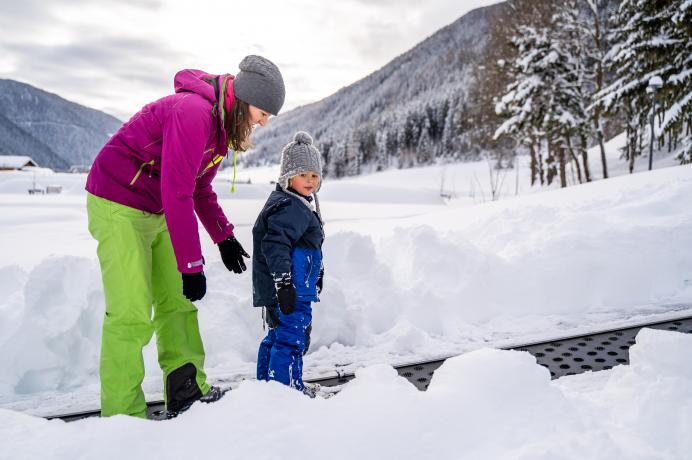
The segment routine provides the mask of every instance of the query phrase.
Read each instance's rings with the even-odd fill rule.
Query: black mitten
[[[218,245],[223,263],[229,271],[239,274],[246,270],[246,266],[243,257],[249,258],[250,256],[243,248],[233,235],[218,244]]]
[[[294,311],[296,300],[296,292],[292,282],[290,274],[285,274],[274,277],[280,311],[287,316]]]
[[[197,273],[182,273],[183,287],[183,293],[186,298],[191,301],[196,301],[202,299],[206,292],[206,279],[203,272],[199,272]]]
[[[319,275],[316,284],[317,293],[319,294],[322,292],[323,288],[324,269],[323,265],[320,269]]]

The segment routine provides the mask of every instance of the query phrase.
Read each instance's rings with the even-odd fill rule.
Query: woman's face
[[[268,119],[270,114],[252,105],[249,105],[249,111],[251,126],[253,127],[258,124],[263,127],[268,123]]]

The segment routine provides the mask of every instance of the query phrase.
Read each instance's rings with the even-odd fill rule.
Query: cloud
[[[354,3],[372,6],[395,7],[400,8],[403,6],[407,6],[419,4],[421,0],[353,0]]]
[[[59,16],[60,11],[67,7],[91,6],[95,5],[95,0],[52,0],[48,2],[41,0],[3,0],[2,5],[2,15],[0,15],[0,23],[5,37],[21,34],[23,30],[27,32],[39,30],[50,25],[53,21],[60,21]],[[105,9],[115,4],[132,8],[153,11],[160,9],[163,5],[163,0],[99,0],[98,6]]]
[[[156,97],[165,89],[171,90],[176,63],[188,59],[186,53],[170,49],[162,39],[136,27],[128,27],[127,20],[120,16],[124,13],[131,17],[153,17],[163,3],[158,0],[102,0],[97,3],[90,0],[54,0],[49,3],[36,0],[24,0],[10,3],[0,18],[0,27],[3,31],[0,41],[0,70],[2,78],[11,78],[25,82],[79,103],[108,112],[120,118],[127,118],[145,99],[141,96]],[[99,16],[90,16],[95,10]],[[112,19],[104,23],[103,18]]]
[[[417,0],[348,0],[326,3],[319,0],[267,0],[261,5],[198,0],[192,8],[184,2],[157,0],[0,0],[4,3],[0,17],[0,77],[23,81],[88,106],[108,111],[122,119],[127,118],[144,104],[171,92],[173,76],[177,70],[187,67],[201,68],[211,72],[235,72],[237,63],[247,54],[261,54],[273,59],[282,70],[287,88],[286,109],[321,99],[367,75],[474,7],[494,2],[490,0],[430,0],[424,3]]]
[[[0,16],[0,27],[2,28],[4,37],[15,37],[20,34],[27,33],[51,21],[52,15],[47,8],[42,7],[40,0],[27,0],[19,1],[5,0],[2,6],[2,13]]]
[[[499,2],[491,0],[471,0],[462,2],[443,0],[429,0],[422,6],[420,0],[351,0],[354,4],[354,8],[360,8],[367,16],[361,23],[361,27],[355,28],[348,32],[352,42],[357,48],[362,57],[367,59],[381,67],[389,60],[410,49],[445,26],[455,21],[473,9]]]
[[[95,38],[87,34],[77,42],[51,45],[47,44],[15,43],[0,45],[0,50],[14,56],[15,73],[24,76],[23,80],[47,90],[75,99],[103,98],[107,94],[118,100],[118,92],[127,91],[127,88],[152,91],[165,87],[172,88],[171,81],[174,71],[171,64],[185,59],[185,55],[169,49],[155,41],[118,37],[107,37]],[[124,117],[122,108],[116,116]]]

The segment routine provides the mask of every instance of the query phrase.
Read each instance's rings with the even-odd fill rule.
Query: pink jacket
[[[185,69],[175,75],[175,93],[146,105],[116,132],[97,155],[87,179],[86,190],[92,194],[127,206],[151,213],[164,213],[180,273],[201,272],[204,263],[195,212],[215,244],[233,234],[233,228],[221,209],[211,185],[221,162],[228,152],[218,101],[223,78],[234,78],[230,75],[216,76],[197,70]],[[228,84],[227,96],[233,104],[232,84]]]

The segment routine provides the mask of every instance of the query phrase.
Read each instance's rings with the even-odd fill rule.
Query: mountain
[[[66,100],[56,95],[17,81],[0,79],[0,155],[29,155],[41,166],[65,171],[74,165],[90,165],[100,149],[112,134],[120,128],[122,122],[110,115]]]
[[[477,157],[479,153],[464,128],[463,118],[465,107],[474,105],[469,99],[469,90],[484,57],[493,18],[506,7],[503,3],[474,10],[442,29],[372,74],[320,101],[294,109],[273,119],[271,123],[253,134],[254,149],[243,156],[243,163],[251,165],[277,162],[282,148],[297,130],[305,130],[312,134],[324,158],[325,176],[355,175],[367,170],[378,170],[391,166],[405,167],[433,162],[438,158],[463,159]]]
[[[51,168],[64,170],[71,166],[48,146],[39,140],[30,133],[20,127],[5,116],[0,113],[0,155],[14,155],[18,154],[31,156],[40,166],[50,166]]]

